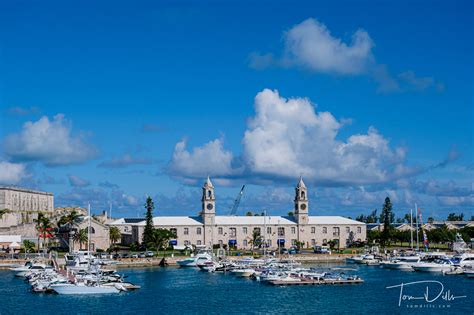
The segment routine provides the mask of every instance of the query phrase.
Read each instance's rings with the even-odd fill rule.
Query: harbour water
[[[277,287],[244,278],[238,278],[229,274],[203,272],[193,268],[181,268],[173,267],[161,268],[121,269],[120,272],[128,276],[127,280],[142,286],[141,290],[110,295],[94,296],[63,296],[52,294],[35,294],[30,292],[27,285],[10,271],[0,270],[0,295],[2,299],[0,306],[0,314],[132,314],[136,313],[149,314],[264,314],[268,313],[289,314],[301,313],[364,314],[373,314],[423,313],[438,314],[443,313],[472,314],[474,310],[474,279],[461,276],[446,276],[435,274],[389,270],[373,266],[347,265],[358,270],[346,272],[359,275],[366,281],[362,284],[351,285],[299,286]],[[467,296],[449,301],[441,297],[430,303],[421,300],[416,302],[417,307],[413,309],[414,301],[403,300],[399,307],[400,288],[386,289],[387,286],[426,280],[438,281],[444,285],[444,297]],[[412,295],[423,295],[426,290],[426,284],[417,284],[404,291]],[[429,283],[429,296],[434,297],[438,283]]]

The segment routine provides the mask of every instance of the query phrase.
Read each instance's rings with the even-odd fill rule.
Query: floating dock
[[[365,281],[361,279],[357,279],[349,280],[343,279],[339,280],[335,279],[327,279],[325,280],[304,280],[292,282],[291,281],[287,281],[275,280],[269,281],[270,284],[279,286],[300,285],[334,285],[355,284],[360,284],[364,282]]]

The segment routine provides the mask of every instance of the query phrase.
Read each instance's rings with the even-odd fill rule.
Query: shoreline
[[[301,255],[298,254],[290,256],[282,256],[281,259],[293,259],[298,262],[305,263],[328,263],[345,261],[346,258],[352,256],[352,254],[334,254],[330,255],[322,254],[307,254]],[[106,265],[109,268],[128,268],[155,267],[159,267],[162,257],[156,257],[152,258],[133,258],[117,259],[114,264]],[[13,266],[22,265],[29,259],[14,259],[12,260],[4,260],[0,262],[0,270],[10,269]],[[176,261],[190,256],[180,256],[176,257],[165,257],[168,266],[179,266]],[[239,260],[244,258],[248,258],[253,256],[231,256],[226,259],[235,260]],[[64,261],[60,260],[58,262],[60,266],[64,266]]]

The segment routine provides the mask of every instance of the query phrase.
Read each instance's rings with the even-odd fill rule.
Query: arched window
[[[94,227],[91,226],[90,229],[89,233],[90,231],[90,234],[95,234],[95,230]]]
[[[211,190],[208,190],[208,198],[211,198],[212,197],[212,193]]]
[[[305,193],[303,190],[301,193],[301,198],[304,199],[305,199]]]

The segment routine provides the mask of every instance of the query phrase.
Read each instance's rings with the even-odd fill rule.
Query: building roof
[[[40,191],[29,189],[19,187],[9,186],[0,186],[0,190],[10,190],[14,191],[30,193],[46,195],[51,196],[53,196],[53,193]]]
[[[309,224],[315,224],[342,225],[348,225],[359,224],[357,225],[364,224],[365,226],[365,223],[350,219],[340,216],[309,216]]]
[[[204,187],[214,188],[212,187],[214,187],[211,181],[209,176],[208,176],[206,181],[204,185]]]
[[[158,216],[153,218],[153,222],[154,226],[201,226],[204,224],[200,221],[200,217],[180,216]],[[147,225],[145,220],[143,221],[136,224],[142,226]]]
[[[299,182],[297,186],[299,188],[306,188],[306,186],[303,180],[302,176],[301,175]]]
[[[276,216],[219,216],[215,216],[215,224],[218,225],[264,225],[265,223],[269,225],[278,225],[276,224],[285,225],[293,225],[297,224],[288,217]]]

